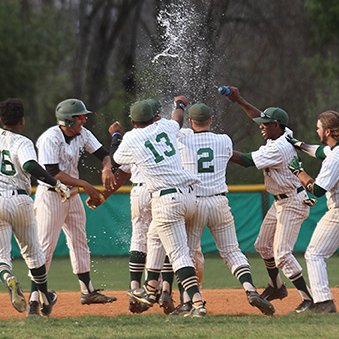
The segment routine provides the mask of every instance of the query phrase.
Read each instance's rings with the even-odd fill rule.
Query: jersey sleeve
[[[269,167],[275,167],[280,164],[282,163],[283,159],[282,160],[282,155],[277,147],[274,143],[270,143],[260,147],[257,151],[252,152],[252,158],[254,162],[257,169],[263,169]]]
[[[60,160],[59,157],[59,143],[57,138],[54,138],[50,135],[51,136],[43,134],[38,140],[37,144],[38,152],[39,163],[43,165],[54,164],[58,164]]]
[[[114,161],[118,164],[121,165],[127,165],[132,164],[134,159],[131,151],[131,147],[130,147],[128,142],[129,136],[127,131],[121,143],[116,151],[113,156]]]
[[[36,151],[35,150],[33,142],[27,138],[24,138],[20,146],[19,148],[18,146],[18,159],[21,166],[21,167],[28,161],[32,160],[37,161]]]
[[[336,184],[338,182],[339,174],[339,152],[336,153],[332,152],[330,153],[332,154],[328,154],[325,160],[323,161],[322,166],[318,175],[315,180],[315,184],[324,189],[327,191],[331,190]]]
[[[86,133],[86,137],[87,141],[84,147],[85,151],[91,154],[98,150],[102,145],[94,135],[92,132],[85,128],[83,128],[85,133]]]

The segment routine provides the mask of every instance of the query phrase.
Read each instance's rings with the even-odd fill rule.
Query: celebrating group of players
[[[200,240],[204,227],[209,226],[222,260],[243,287],[249,303],[266,315],[273,315],[275,310],[270,301],[287,297],[287,289],[279,274],[279,268],[298,290],[301,300],[294,312],[332,313],[337,311],[329,287],[325,260],[334,254],[339,245],[339,114],[334,111],[323,112],[318,116],[317,131],[322,145],[309,145],[294,138],[288,125],[288,114],[280,107],[270,107],[262,112],[243,98],[236,87],[229,87],[228,99],[236,103],[258,124],[266,144],[251,153],[235,152],[229,135],[212,133],[213,110],[201,102],[190,106],[186,96],[174,97],[175,107],[170,120],[161,117],[161,103],[154,99],[139,100],[130,107],[130,116],[133,129],[122,135],[120,122],[114,122],[109,128],[112,138],[110,153],[84,125],[90,112],[79,99],[68,99],[58,104],[56,110],[57,125],[50,128],[40,136],[37,142],[38,160],[32,142],[20,134],[24,126],[24,109],[20,99],[7,99],[0,104],[0,163],[0,278],[9,289],[12,305],[20,312],[27,310],[27,316],[38,315],[49,316],[57,299],[56,292],[47,289],[47,275],[61,230],[65,232],[73,271],[79,278],[82,304],[113,302],[117,298],[105,296],[93,287],[90,277],[90,257],[87,243],[85,211],[78,192],[81,187],[89,196],[87,204],[94,209],[101,204],[128,179],[132,181],[131,200],[132,232],[129,267],[130,271],[129,310],[133,313],[142,313],[158,302],[166,314],[200,317],[207,315],[205,303],[200,292],[203,269],[203,257],[200,246]],[[226,169],[229,161],[248,167],[253,166],[263,170],[266,190],[274,196],[274,201],[264,219],[254,247],[263,259],[269,276],[268,287],[259,295],[254,285],[248,261],[238,246],[234,221],[227,198]],[[292,252],[302,224],[316,200],[308,197],[307,191],[318,197],[326,194],[328,210],[318,223],[305,254],[310,289],[302,276],[302,269]],[[17,280],[13,274],[10,252],[12,231],[16,239],[29,269],[32,285],[28,306]],[[103,162],[102,174],[103,192],[99,191],[89,183],[79,178],[78,165],[81,156],[85,151],[93,154]],[[296,149],[322,160],[322,167],[315,181],[305,172],[297,155]],[[175,275],[180,293],[180,304],[174,307],[172,296],[172,284]],[[39,180],[35,201],[29,197],[31,191],[30,174]],[[186,111],[190,128],[182,128]],[[145,283],[140,282],[145,269]]]

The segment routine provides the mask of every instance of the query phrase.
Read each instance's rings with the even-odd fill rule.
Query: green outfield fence
[[[114,194],[103,204],[94,211],[85,206],[87,217],[87,234],[90,251],[93,256],[123,256],[129,254],[129,249],[131,233],[130,208],[130,202],[129,198],[130,186],[124,186]],[[248,253],[255,253],[253,245],[259,231],[260,225],[267,210],[273,201],[273,197],[264,191],[264,185],[242,185],[238,186],[229,186],[228,198],[235,221],[238,238],[240,246],[243,252]],[[302,225],[298,240],[295,247],[295,252],[304,252],[306,248],[317,222],[326,211],[326,197],[321,197],[315,207],[311,209],[310,216]],[[203,233],[202,242],[202,248],[204,253],[215,252],[217,251],[214,241],[207,227]],[[68,249],[66,243],[64,234],[62,232],[54,256],[68,256]],[[13,249],[12,253],[13,257],[19,257],[20,253],[17,245],[13,238]],[[82,200],[85,201],[87,194],[81,193]]]

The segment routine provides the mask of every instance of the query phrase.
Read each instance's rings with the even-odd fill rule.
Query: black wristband
[[[182,109],[184,111],[186,106],[185,105],[183,101],[179,100],[177,101],[176,102],[176,109]]]

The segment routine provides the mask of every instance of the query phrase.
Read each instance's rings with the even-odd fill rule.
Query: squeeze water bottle
[[[223,85],[219,87],[218,86],[218,90],[219,94],[227,96],[231,94],[231,92],[232,92],[230,87],[225,85]]]

